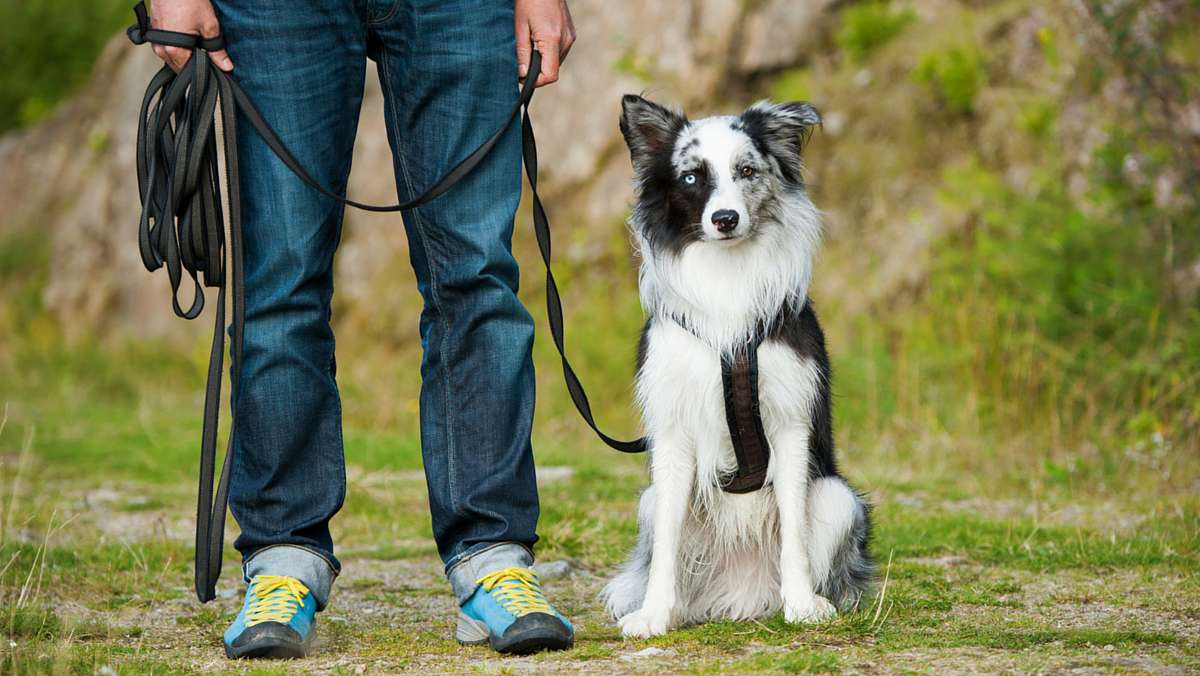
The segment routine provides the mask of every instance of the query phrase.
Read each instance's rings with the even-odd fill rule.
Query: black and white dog
[[[641,338],[636,390],[649,439],[651,484],[640,498],[638,542],[629,560],[603,591],[603,600],[627,637],[654,636],[680,625],[723,619],[750,619],[781,610],[788,622],[817,622],[856,605],[872,580],[867,503],[840,477],[835,463],[830,408],[830,370],[821,329],[807,297],[814,257],[821,235],[820,214],[807,195],[801,176],[801,148],[820,116],[808,103],[757,103],[737,117],[715,117],[694,121],[638,96],[625,96],[620,128],[631,151],[637,200],[629,220],[641,255],[640,293],[649,318]],[[745,345],[759,327],[769,327],[757,353],[760,416],[771,452],[765,487],[747,494],[726,493],[720,485],[737,467],[725,410],[721,357]]]

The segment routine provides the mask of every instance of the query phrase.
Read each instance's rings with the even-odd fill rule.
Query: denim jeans
[[[533,321],[517,297],[518,268],[510,250],[513,221],[520,196],[520,129],[514,124],[483,164],[450,191],[424,206],[403,213],[411,258],[424,304],[419,324],[423,353],[420,401],[421,442],[436,543],[460,600],[471,593],[480,560],[494,567],[529,564],[539,510],[530,437],[534,404]],[[498,127],[518,97],[512,0],[215,0],[236,77],[297,158],[317,180],[339,193],[346,188],[369,57],[378,63],[399,197],[406,200],[431,184]],[[343,207],[301,183],[246,123],[239,125],[245,238],[246,328],[240,391],[234,394],[238,426],[232,460],[231,509],[242,531],[237,543],[247,573],[293,574],[309,585],[322,608],[339,569],[329,525],[343,503],[346,477],[331,316],[334,254],[341,234]]]

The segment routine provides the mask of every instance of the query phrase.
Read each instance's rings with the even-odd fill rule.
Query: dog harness
[[[758,349],[770,331],[770,325],[759,322],[747,340],[741,345],[728,352],[722,351],[720,359],[725,416],[738,468],[731,474],[721,478],[720,486],[726,493],[742,494],[756,491],[764,487],[770,458],[770,447],[765,432],[761,414],[759,391]],[[670,319],[704,343],[704,339],[683,319],[672,315]]]
[[[770,456],[770,449],[762,423],[758,385],[758,367],[757,352],[763,337],[757,333],[744,350],[736,350],[730,355],[722,355],[721,364],[725,410],[731,441],[737,461],[737,470],[720,485],[724,491],[737,494],[747,493],[759,490],[765,483]]]
[[[165,266],[172,290],[172,306],[177,316],[194,320],[205,305],[204,286],[218,290],[204,406],[195,546],[195,589],[202,603],[213,599],[220,572],[236,419],[233,415],[221,473],[214,489],[220,396],[225,350],[226,295],[232,307],[231,382],[233,408],[240,392],[237,367],[242,361],[244,337],[244,284],[239,155],[236,140],[239,117],[250,124],[285,165],[308,186],[344,205],[375,212],[397,212],[416,208],[445,193],[481,163],[511,125],[521,119],[523,162],[530,186],[535,237],[546,271],[546,302],[550,332],[561,359],[566,387],[580,416],[606,445],[625,453],[642,453],[649,447],[645,437],[627,441],[607,436],[595,421],[586,392],[566,357],[562,301],[551,269],[551,234],[547,216],[537,191],[537,149],[529,110],[537,77],[527,77],[505,121],[475,149],[424,192],[408,201],[386,206],[358,203],[323,187],[305,170],[231,75],[214,67],[203,52],[226,48],[223,36],[204,38],[197,35],[153,28],[144,1],[134,7],[137,22],[126,31],[134,45],[149,43],[193,50],[192,56],[178,74],[166,65],[151,79],[139,112],[136,161],[141,209],[138,242],[142,263],[151,272]],[[740,467],[726,489],[742,493],[762,486],[768,450],[757,413],[756,360],[752,351],[724,366],[727,412]],[[218,145],[223,149],[230,240],[227,248]],[[178,295],[185,273],[192,280],[193,298],[185,310]],[[538,73],[542,56],[534,49],[528,71]],[[218,110],[223,124],[223,140],[215,125]],[[729,401],[749,402],[731,407]]]

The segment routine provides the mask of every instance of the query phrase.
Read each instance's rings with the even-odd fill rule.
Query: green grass
[[[876,502],[874,550],[882,568],[876,591],[859,609],[818,627],[791,627],[778,615],[750,623],[722,622],[687,628],[647,641],[624,642],[599,607],[594,595],[633,542],[636,496],[644,480],[639,460],[610,455],[592,443],[585,451],[540,445],[540,464],[573,467],[573,474],[544,482],[541,558],[572,557],[588,571],[548,583],[555,598],[577,621],[580,645],[570,654],[535,657],[528,663],[544,669],[622,668],[637,663],[675,671],[813,673],[860,669],[864,665],[1035,669],[1087,662],[1107,669],[1134,655],[1150,664],[1199,666],[1189,623],[1199,618],[1200,512],[1193,496],[1125,497],[1119,511],[1146,517],[1153,528],[1071,524],[1053,516],[1058,509],[1097,504],[1083,493],[1073,500],[1039,497],[1041,518],[1002,513],[1003,502],[970,501],[969,491],[920,480],[859,480]],[[42,416],[28,461],[0,464],[0,522],[10,522],[0,554],[0,616],[5,637],[15,643],[5,669],[87,671],[107,665],[122,673],[228,668],[219,656],[219,636],[237,608],[234,595],[202,607],[191,600],[189,536],[196,423],[193,399],[130,393],[119,389],[105,402],[82,400],[71,423]],[[351,426],[345,435],[351,465],[349,498],[334,527],[346,572],[323,627],[324,646],[314,668],[363,664],[385,670],[503,669],[512,663],[453,644],[450,605],[431,537],[415,439]],[[0,434],[0,457],[19,457],[24,434],[46,404],[35,389],[11,391],[8,423]],[[63,368],[37,378],[38,387],[57,382],[102,389],[113,385],[102,369],[90,375]],[[158,521],[182,523],[173,536],[140,526]],[[230,549],[222,589],[233,589],[236,562]],[[985,651],[983,662],[955,663],[960,650]],[[123,529],[101,527],[114,518],[135,519]],[[863,477],[858,460],[850,457],[845,471]],[[649,647],[663,652],[647,657],[629,657]],[[892,464],[912,462],[911,455],[892,455]],[[1029,495],[1009,483],[1008,496]],[[122,459],[102,451],[119,445]]]

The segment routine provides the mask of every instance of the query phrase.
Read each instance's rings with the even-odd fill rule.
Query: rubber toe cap
[[[231,658],[261,658],[290,659],[306,656],[309,642],[301,637],[296,631],[287,625],[277,622],[265,622],[247,628],[230,644],[225,645],[226,655]]]
[[[491,641],[493,649],[500,653],[513,654],[527,654],[547,650],[561,650],[570,648],[573,644],[573,631],[557,616],[546,613],[530,613],[516,619],[500,637],[493,636]]]

